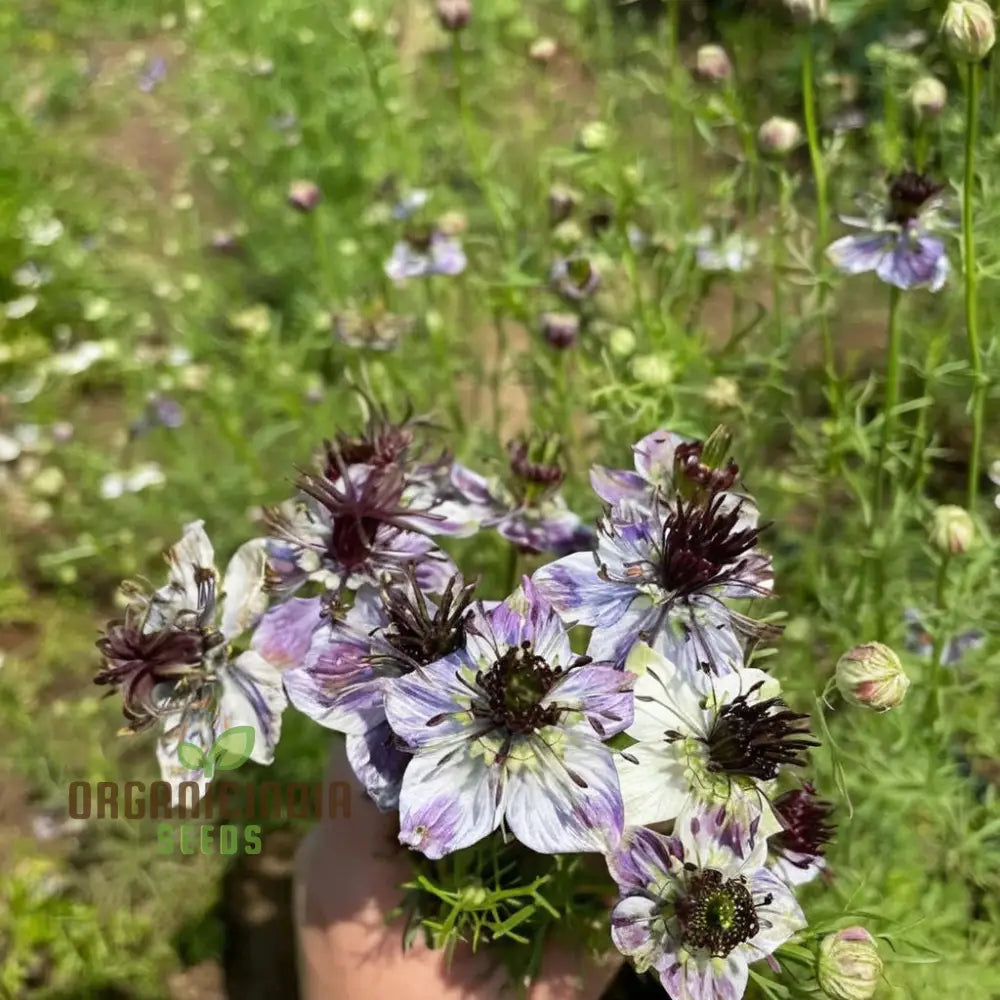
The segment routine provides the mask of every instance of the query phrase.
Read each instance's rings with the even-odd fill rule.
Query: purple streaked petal
[[[552,687],[543,700],[543,704],[557,704],[562,707],[583,713],[595,733],[603,740],[627,729],[632,723],[634,711],[633,696],[634,676],[608,665],[595,663],[573,669]]]
[[[237,726],[250,725],[256,732],[250,759],[256,763],[267,765],[273,762],[275,748],[280,737],[282,714],[288,702],[282,684],[282,675],[256,652],[251,650],[242,653],[220,676],[221,692],[214,724],[218,733]]]
[[[452,276],[462,273],[467,265],[467,259],[460,243],[454,238],[435,233],[432,237],[430,251],[431,273],[441,275]]]
[[[590,549],[593,533],[583,525],[579,516],[569,510],[551,506],[547,509],[519,508],[500,520],[496,527],[499,534],[523,551],[532,553],[555,552],[565,553]]]
[[[833,242],[826,250],[826,256],[841,273],[852,275],[875,271],[890,254],[897,235],[891,231],[882,233],[845,236]]]
[[[658,900],[638,895],[621,898],[612,911],[610,920],[612,940],[619,952],[633,960],[638,970],[643,971],[655,965],[662,951],[662,932],[654,933],[653,927],[659,906]]]
[[[470,676],[473,672],[466,655],[459,652],[395,680],[385,686],[384,708],[387,719],[394,732],[410,747],[420,748],[448,742],[470,730],[469,708],[471,693],[459,678],[460,672]]]
[[[475,752],[475,744],[470,742],[413,757],[406,769],[399,797],[400,819],[399,841],[435,860],[487,837],[499,825],[504,796],[504,771],[501,767],[487,766],[482,755]]]
[[[489,481],[483,476],[456,462],[451,467],[450,477],[452,485],[466,498],[472,503],[480,505],[486,508],[495,509],[503,505],[491,490]]]
[[[633,586],[600,579],[594,554],[589,553],[576,553],[542,567],[534,574],[533,580],[538,590],[565,620],[604,629],[618,622],[626,612],[638,593]]]
[[[309,649],[314,633],[322,625],[320,598],[292,598],[265,613],[254,633],[250,647],[278,669],[284,671],[301,665]]]
[[[686,1000],[743,1000],[749,976],[748,965],[740,950],[736,949],[724,958],[704,958],[686,957],[682,962],[659,968],[661,982],[669,997],[682,997]]]
[[[520,588],[487,615],[487,626],[495,648],[502,650],[530,641],[536,654],[551,665],[569,663],[573,657],[565,626],[554,609],[530,578],[523,576]],[[474,657],[484,653],[482,641],[478,636],[470,640],[469,651]]]
[[[595,493],[608,504],[616,504],[623,500],[642,502],[648,498],[650,490],[648,482],[640,475],[635,472],[596,465],[590,469],[590,484]]]
[[[928,286],[933,291],[939,290],[943,285],[947,275],[947,262],[943,242],[936,238],[925,236],[911,238],[905,235],[896,244],[891,253],[884,256],[876,268],[879,279],[902,290]]]
[[[347,758],[357,778],[363,785],[367,793],[381,811],[390,811],[398,808],[399,795],[403,774],[411,759],[410,755],[398,749],[388,722],[384,722],[362,734],[351,734],[346,737]]]
[[[807,921],[790,888],[771,871],[765,868],[758,868],[747,874],[751,891],[755,898],[765,899],[770,896],[769,902],[757,906],[761,930],[745,946],[745,953],[748,961],[752,962],[771,954],[798,931],[806,926]]]
[[[606,662],[611,664],[617,669],[624,669],[627,658],[636,643],[655,636],[660,622],[663,617],[662,609],[650,605],[647,599],[641,598],[631,605],[616,622],[607,627],[596,627],[591,635],[586,654],[598,662]]]
[[[171,788],[171,803],[178,804],[179,785],[183,782],[196,782],[199,800],[204,794],[209,782],[202,770],[191,771],[181,763],[178,756],[179,745],[183,742],[194,744],[207,756],[217,736],[211,713],[203,710],[191,709],[167,717],[163,720],[164,730],[157,742],[156,753],[162,777]],[[185,806],[191,803],[185,797]]]
[[[633,446],[635,468],[638,474],[652,485],[669,488],[673,482],[675,454],[678,445],[685,443],[690,439],[669,431],[659,430],[647,435]]]
[[[618,842],[623,828],[623,810],[616,771],[609,750],[595,737],[577,730],[542,730],[529,740],[536,759],[510,766],[505,817],[511,831],[520,842],[539,853],[606,852]]]
[[[622,837],[614,851],[606,859],[610,874],[623,891],[636,890],[652,890],[667,883],[673,874],[680,869],[685,859],[683,846],[677,838],[665,836],[643,827],[629,827],[624,830]]]
[[[744,661],[744,651],[739,637],[731,625],[725,607],[712,601],[690,606],[688,615],[663,616],[658,629],[651,639],[652,647],[690,676],[708,671],[720,677],[740,669]]]

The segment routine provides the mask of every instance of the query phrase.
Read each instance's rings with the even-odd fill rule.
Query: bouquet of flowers
[[[159,764],[176,797],[205,792],[206,774],[183,763],[206,759],[221,733],[236,726],[253,727],[252,760],[272,763],[287,705],[344,736],[350,767],[378,810],[398,812],[400,842],[412,850],[415,875],[405,896],[410,930],[425,929],[436,945],[507,943],[524,957],[518,976],[530,975],[541,937],[559,924],[585,926],[590,940],[609,937],[640,971],[655,970],[669,997],[728,1000],[743,996],[753,962],[779,968],[775,953],[807,925],[795,889],[823,873],[831,810],[801,774],[814,741],[807,718],[784,703],[779,680],[756,654],[781,631],[750,612],[773,592],[772,558],[759,546],[763,525],[729,452],[732,438],[721,428],[703,442],[656,430],[634,445],[634,469],[594,467],[589,479],[605,510],[592,533],[559,494],[563,472],[552,440],[512,444],[508,476],[490,480],[444,455],[430,457],[421,447],[425,420],[396,421],[372,406],[364,433],[327,440],[315,470],[299,475],[297,496],[267,514],[268,536],[244,543],[221,575],[202,522],[190,523],[168,556],[169,582],[151,593],[133,585],[125,620],[111,624],[98,644],[106,664],[96,680],[120,690],[129,731],[157,730]],[[495,529],[511,546],[510,593],[480,595],[435,539]],[[538,566],[532,576],[519,573],[526,554]]]

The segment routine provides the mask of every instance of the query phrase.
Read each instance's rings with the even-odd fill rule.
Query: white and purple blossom
[[[452,276],[462,273],[467,266],[467,259],[459,239],[434,230],[414,230],[394,245],[392,252],[384,267],[385,272],[392,281],[400,283],[408,279],[439,275]]]
[[[808,733],[808,717],[792,712],[780,698],[778,681],[758,669],[744,668],[719,678],[685,672],[641,642],[633,647],[625,668],[636,676],[634,722],[625,732],[636,742],[616,758],[628,825],[650,825],[675,819],[682,826],[690,816],[712,812],[721,838],[739,857],[747,854],[757,840],[777,833],[782,827],[769,801],[775,778],[786,767],[804,764],[803,753],[816,743]]]
[[[557,461],[557,451],[552,441],[533,442],[517,441],[508,447],[510,462],[509,476],[487,478],[458,463],[453,464],[450,475],[451,483],[483,527],[493,528],[522,552],[533,554],[550,552],[562,555],[591,549],[594,533],[567,505],[558,489],[564,477],[563,470]]]
[[[617,841],[623,826],[623,808],[613,759],[604,741],[632,723],[632,676],[572,652],[564,625],[526,577],[519,591],[489,612],[479,606],[468,623],[465,648],[396,680],[385,691],[385,710],[390,726],[413,754],[404,774],[400,795],[400,841],[434,859],[475,843],[503,824],[519,842],[540,853],[610,850]]]
[[[206,756],[221,733],[236,726],[252,726],[255,736],[250,759],[261,764],[272,763],[286,702],[279,672],[255,646],[236,655],[230,644],[257,621],[266,608],[266,552],[260,539],[244,544],[233,557],[221,581],[214,564],[214,551],[200,520],[186,525],[182,539],[168,552],[169,582],[150,596],[135,592],[125,620],[112,624],[98,644],[107,666],[95,677],[96,683],[111,685],[121,690],[130,733],[145,730],[159,722],[162,729],[156,752],[164,778],[176,792],[180,782],[195,781],[202,794],[208,782],[203,772],[190,771],[177,757],[181,742],[195,744]]]
[[[557,292],[565,299],[571,302],[580,302],[590,298],[596,291],[600,284],[601,276],[595,264],[589,257],[582,255],[558,258],[553,264],[550,275],[550,281]]]
[[[654,499],[651,507],[629,500],[612,505],[599,523],[597,552],[572,554],[539,569],[534,578],[537,586],[566,620],[594,627],[588,654],[622,667],[634,643],[641,641],[651,645],[683,669],[711,671],[721,675],[739,669],[744,659],[739,633],[759,638],[767,631],[763,625],[733,610],[724,600],[770,595],[773,579],[771,559],[757,547],[757,510],[748,502],[721,493],[707,498],[679,499],[670,507]]]
[[[773,800],[772,805],[782,826],[781,830],[768,840],[771,870],[791,887],[807,884],[826,872],[825,847],[835,831],[829,822],[833,809],[832,804],[819,798],[811,784],[803,782],[801,787],[790,790]]]
[[[765,867],[767,848],[762,838],[748,856],[739,859],[717,836],[718,830],[709,817],[692,817],[670,838],[644,828],[627,828],[617,849],[608,857],[608,867],[620,890],[620,898],[611,915],[612,937],[620,952],[632,959],[639,972],[655,970],[668,996],[685,1000],[740,1000],[746,991],[751,963],[767,958],[806,924],[805,917],[788,887]]]
[[[944,286],[950,267],[943,240],[931,234],[946,225],[940,214],[942,186],[913,171],[905,171],[890,178],[887,203],[873,205],[864,217],[842,217],[841,221],[864,232],[839,238],[826,249],[827,257],[840,272],[851,275],[874,271],[880,280],[902,290],[924,287],[935,293]]]
[[[321,725],[346,734],[347,757],[357,777],[380,810],[397,808],[402,774],[410,757],[400,749],[386,719],[383,696],[394,680],[465,647],[465,623],[474,588],[453,577],[436,605],[419,590],[414,574],[402,581],[384,589],[381,595],[369,587],[361,588],[347,614],[322,621],[319,598],[300,602],[300,607],[280,621],[264,621],[257,633],[272,623],[270,635],[275,646],[283,643],[289,627],[296,637],[294,650],[287,649],[297,662],[284,675],[285,688],[292,705]],[[270,641],[263,643],[273,661],[277,652]]]

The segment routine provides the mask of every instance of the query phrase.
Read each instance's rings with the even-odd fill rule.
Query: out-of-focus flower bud
[[[301,212],[308,213],[314,210],[321,200],[321,192],[319,188],[314,182],[306,180],[296,180],[290,184],[287,196],[288,203]]]
[[[445,30],[454,32],[463,30],[469,23],[472,11],[470,0],[438,0],[437,7],[437,16],[441,25]]]
[[[574,345],[579,334],[580,322],[578,316],[572,313],[549,313],[542,314],[541,325],[543,335],[550,346],[559,349],[566,349]]]
[[[627,327],[621,326],[612,329],[608,335],[608,345],[612,354],[620,358],[628,357],[634,352],[637,345],[636,337],[633,331]]]
[[[550,37],[539,37],[532,43],[529,50],[529,57],[536,62],[543,64],[547,64],[555,57],[558,52],[558,47],[556,41]]]
[[[606,148],[610,137],[608,126],[602,121],[593,121],[586,124],[581,128],[578,141],[581,148],[587,152],[597,152]]]
[[[801,142],[801,129],[795,121],[778,116],[774,116],[763,123],[758,130],[758,142],[761,149],[764,153],[778,157],[785,156]]]
[[[829,20],[829,0],[784,0],[785,5],[795,19],[800,22],[812,24]]]
[[[359,36],[363,38],[369,38],[376,32],[377,28],[376,20],[372,11],[364,7],[357,7],[350,12],[349,19],[349,24],[353,31]]]
[[[730,79],[733,73],[733,68],[729,56],[723,47],[713,44],[702,45],[696,52],[695,73],[700,79],[710,82],[720,82]]]
[[[991,7],[983,0],[951,0],[946,10],[941,26],[941,33],[949,52],[956,60],[966,62],[979,62],[990,52],[995,42],[995,17]]]
[[[733,379],[723,376],[716,376],[704,391],[704,398],[707,403],[714,408],[719,409],[736,408],[741,404],[741,400],[738,383]]]
[[[851,704],[880,711],[886,711],[899,705],[903,700],[911,683],[897,655],[890,647],[878,642],[872,642],[857,646],[841,656],[836,665],[836,684],[843,697]]]
[[[855,926],[827,935],[820,944],[817,968],[817,976],[821,989],[832,1000],[869,1000],[874,995],[883,966],[874,937],[862,927]]]
[[[466,231],[468,223],[465,214],[456,210],[452,210],[442,214],[437,221],[436,228],[442,235],[453,237],[459,236]]]
[[[909,96],[911,107],[918,118],[924,120],[937,117],[946,106],[948,94],[945,84],[933,76],[923,76],[918,79],[910,89]]]
[[[670,384],[674,374],[673,368],[668,358],[662,355],[652,354],[637,356],[633,361],[631,367],[631,372],[634,379],[641,384],[655,388],[661,388]]]
[[[969,513],[964,509],[955,505],[942,505],[935,508],[930,534],[931,543],[942,553],[950,555],[960,555],[968,551],[974,543],[976,535],[975,523]]]
[[[550,189],[548,196],[548,205],[550,224],[555,226],[569,218],[579,201],[579,194],[565,185],[555,184]]]

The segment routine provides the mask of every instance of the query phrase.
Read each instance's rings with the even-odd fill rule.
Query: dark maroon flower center
[[[748,700],[765,682],[760,681],[721,709],[704,741],[709,751],[708,770],[733,776],[745,776],[764,781],[774,779],[783,766],[802,766],[805,762],[803,755],[809,748],[819,744],[809,735],[808,716],[793,712],[777,697],[754,702]]]
[[[676,902],[676,913],[684,946],[693,951],[704,950],[714,957],[725,957],[739,945],[750,940],[759,933],[760,925],[752,895],[744,878],[725,879],[722,873],[714,869],[701,869],[691,874],[684,895]]]
[[[684,442],[675,449],[675,476],[695,486],[702,492],[712,495],[731,489],[739,475],[739,467],[735,462],[729,461],[720,466],[716,467],[704,461],[704,442]],[[680,491],[686,493],[681,482]]]
[[[775,852],[786,857],[791,854],[813,858],[822,856],[826,845],[832,837],[835,828],[828,822],[834,805],[817,797],[812,786],[805,782],[802,788],[789,791],[774,800],[773,806],[784,828],[772,837],[769,844]],[[804,867],[809,861],[793,860],[794,863]]]
[[[944,189],[944,185],[933,181],[925,175],[912,171],[904,171],[889,178],[889,221],[903,225],[917,218],[926,202]]]
[[[722,510],[726,497],[718,496],[705,503],[695,499],[688,501],[678,496],[677,504],[667,517],[664,524],[660,565],[660,582],[664,589],[675,592],[679,597],[692,594],[733,577],[743,568],[742,558],[755,547],[761,529],[751,527],[739,528],[740,504],[734,504],[728,511]]]
[[[519,646],[509,648],[486,673],[477,676],[477,682],[486,699],[486,706],[480,709],[478,714],[492,720],[495,725],[504,727],[510,734],[526,734],[556,723],[560,715],[560,709],[554,705],[543,706],[542,701],[556,682],[564,673],[563,667],[553,667],[534,653],[531,642],[526,640]]]

